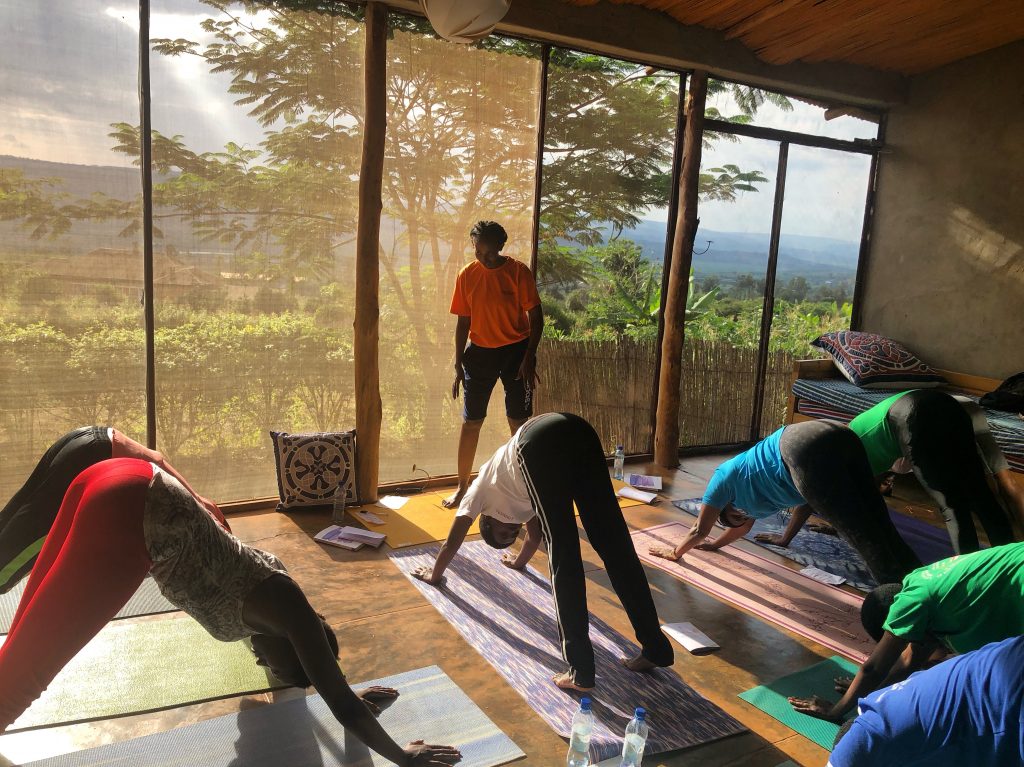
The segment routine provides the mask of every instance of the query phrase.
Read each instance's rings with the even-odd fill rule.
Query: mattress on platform
[[[893,390],[872,390],[860,388],[842,379],[799,379],[794,382],[792,389],[797,399],[796,412],[814,418],[826,418],[848,422],[854,417],[894,394]],[[992,434],[1014,470],[1024,472],[1024,420],[1018,414],[986,408],[986,416]],[[977,396],[962,392],[950,390],[955,393],[970,397],[977,402]]]

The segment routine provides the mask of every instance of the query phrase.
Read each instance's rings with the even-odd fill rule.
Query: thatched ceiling
[[[1024,38],[1024,0],[610,0],[610,2],[638,5],[664,12],[679,22],[723,31],[728,39],[738,39],[767,63],[838,61],[907,74],[917,74]],[[609,0],[563,0],[576,5],[592,5]]]

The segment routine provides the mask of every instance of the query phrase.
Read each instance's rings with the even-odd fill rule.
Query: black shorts
[[[528,338],[516,343],[496,348],[481,347],[471,343],[467,346],[463,358],[463,371],[464,402],[463,415],[465,421],[477,421],[485,419],[492,390],[500,377],[505,393],[505,408],[507,417],[516,420],[525,420],[532,415],[532,391],[517,377],[529,344]]]

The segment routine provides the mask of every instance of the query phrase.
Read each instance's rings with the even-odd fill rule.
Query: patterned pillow
[[[347,504],[356,502],[355,471],[355,431],[296,434],[270,431],[274,447],[280,501],[277,507],[278,511],[302,508],[333,506],[336,498]]]
[[[934,387],[945,383],[945,379],[906,348],[897,342],[876,334],[856,331],[840,331],[823,334],[811,344],[824,350],[831,355],[835,364],[846,378],[856,386],[871,389],[897,389]]]

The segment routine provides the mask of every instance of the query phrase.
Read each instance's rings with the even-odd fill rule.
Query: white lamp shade
[[[440,36],[452,42],[465,43],[472,43],[488,35],[506,14],[510,6],[510,0],[420,0],[421,6],[434,29]]]

